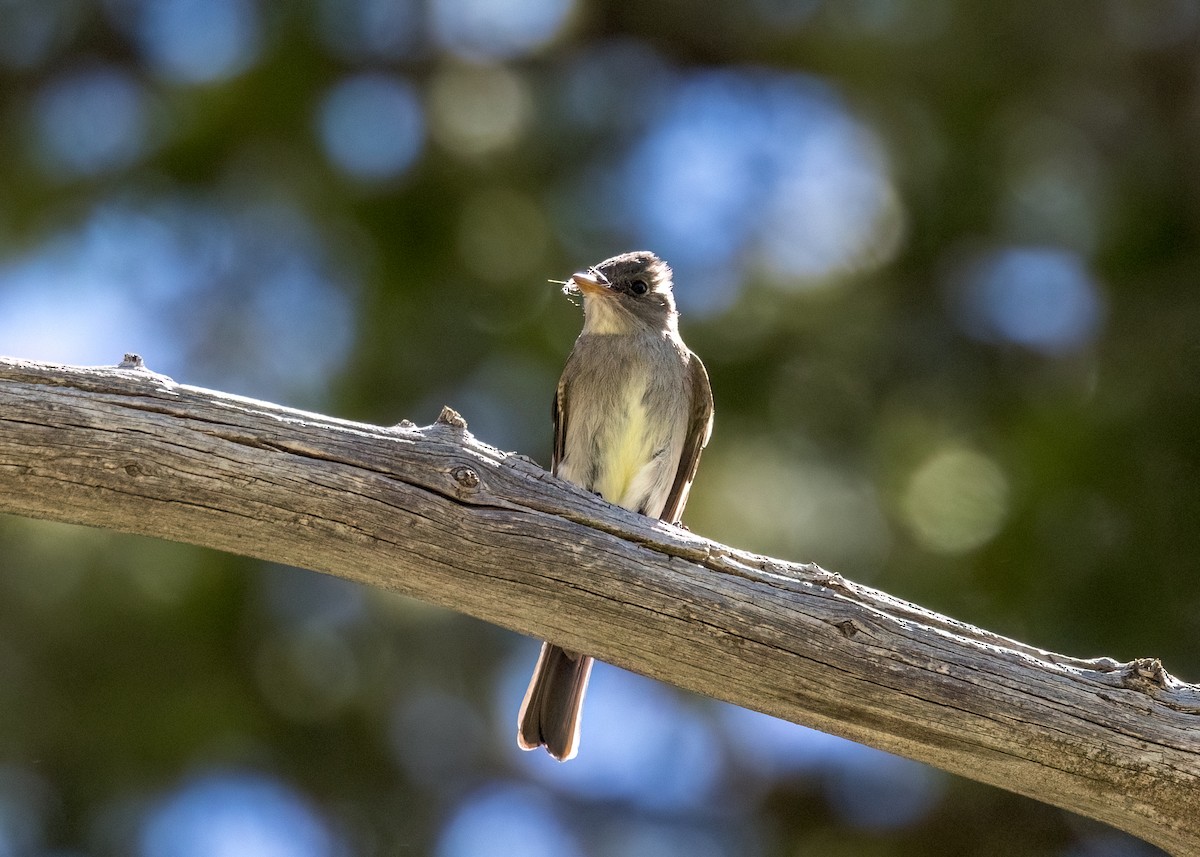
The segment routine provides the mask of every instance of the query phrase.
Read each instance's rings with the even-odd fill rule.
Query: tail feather
[[[560,761],[566,761],[574,757],[578,748],[582,706],[594,658],[573,653],[544,642],[533,675],[521,706],[518,721],[518,744],[522,749],[531,750],[544,745],[550,754]]]

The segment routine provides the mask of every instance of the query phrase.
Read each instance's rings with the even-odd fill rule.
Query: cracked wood
[[[188,386],[149,371],[132,355],[118,367],[67,367],[0,358],[0,511],[182,541],[320,571],[387,588],[577,650],[681,687],[834,733],[1099,819],[1179,855],[1200,853],[1200,688],[1174,679],[1157,660],[1080,659],[1059,655],[945,617],[813,566],[753,555],[619,509],[553,478],[526,458],[497,450],[472,438],[462,417],[447,408],[433,425],[369,426]]]

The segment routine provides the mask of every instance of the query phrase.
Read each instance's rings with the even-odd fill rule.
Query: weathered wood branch
[[[363,425],[175,383],[129,359],[119,368],[82,368],[0,359],[0,512],[96,526],[190,543],[312,569],[399,592],[578,650],[666,682],[862,742],[1107,822],[1178,855],[1200,855],[1200,687],[1174,680],[1157,660],[1082,660],[1056,655],[933,613],[819,568],[752,555],[620,510],[553,478],[528,460],[476,441],[451,411],[430,427]]]

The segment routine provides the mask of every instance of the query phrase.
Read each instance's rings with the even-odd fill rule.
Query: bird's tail
[[[551,755],[561,762],[574,758],[578,748],[582,706],[594,658],[573,653],[544,642],[535,669],[519,712],[517,741],[521,749],[532,750],[544,745]]]

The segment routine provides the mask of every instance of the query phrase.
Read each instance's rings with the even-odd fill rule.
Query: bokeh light
[[[199,84],[219,81],[240,74],[257,59],[261,38],[258,8],[254,0],[137,0],[133,9],[135,34],[148,63],[157,73],[170,80],[182,83]]]
[[[1103,306],[1098,287],[1082,259],[1075,253],[1051,247],[1010,247],[984,255],[964,273],[957,295],[960,323],[971,336],[987,342],[1010,342],[1050,354],[1066,352],[1088,343],[1098,331],[1103,319]]]
[[[923,462],[912,474],[902,502],[906,521],[917,540],[926,548],[941,553],[960,553],[975,549],[991,540],[1000,529],[1008,513],[1009,483],[1000,467],[988,457],[968,448],[950,446],[939,450]]]
[[[461,65],[456,64],[441,69],[431,82],[430,99],[432,134],[441,145],[460,156],[474,157],[488,154],[514,145],[528,122],[532,106],[526,84],[518,74],[501,66]]]
[[[423,34],[421,4],[414,0],[320,0],[317,4],[318,32],[325,44],[337,54],[348,59],[393,59],[404,56],[415,50]]]
[[[584,857],[578,841],[556,811],[553,801],[527,786],[499,783],[482,790],[465,801],[446,825],[434,853],[439,857],[507,857],[518,854],[528,857]]]
[[[524,55],[546,44],[556,37],[568,21],[574,8],[574,0],[432,0],[430,7],[433,36],[436,42],[449,52],[470,60],[509,59]]]
[[[327,155],[337,167],[354,178],[366,181],[390,178],[404,172],[414,164],[421,152],[425,133],[424,113],[417,94],[411,85],[399,78],[372,74],[342,80],[325,97],[320,107],[318,118],[319,133]]]
[[[266,397],[311,396],[343,359],[351,339],[351,318],[343,283],[331,276],[332,266],[304,216],[287,205],[230,206],[181,197],[162,199],[121,199],[100,204],[77,226],[51,236],[25,254],[0,262],[0,339],[6,350],[34,359],[90,365],[115,365],[126,351],[141,353],[154,371],[179,375],[185,368],[189,379]],[[213,348],[212,336],[220,330],[221,348]]]
[[[705,490],[723,496],[739,498],[739,502],[713,515],[699,507],[689,512],[690,524],[717,539],[736,539],[743,547],[771,555],[801,558],[837,568],[853,568],[857,578],[868,577],[888,553],[891,542],[890,531],[872,486],[863,478],[815,458],[797,457],[765,444],[746,441],[723,457],[706,463]]]
[[[625,164],[622,204],[608,211],[642,245],[656,247],[688,285],[687,304],[712,313],[737,298],[737,267],[760,268],[782,287],[809,286],[849,272],[877,267],[890,259],[900,246],[902,218],[879,145],[868,128],[853,118],[838,95],[824,82],[805,76],[727,71],[697,74],[679,84]]]
[[[149,144],[150,108],[145,90],[128,72],[112,67],[93,67],[71,73],[50,82],[38,95],[33,106],[33,152],[48,173],[65,177],[87,176],[128,166],[144,153]]]
[[[603,134],[606,142],[623,140],[649,126],[667,103],[675,89],[678,73],[668,60],[643,41],[628,39],[610,39],[585,44],[569,55],[562,75],[555,81],[561,103],[557,105],[570,129]]]
[[[195,778],[165,798],[147,814],[141,833],[139,857],[333,857],[338,853],[336,841],[325,823],[305,800],[283,783],[260,774],[231,772],[206,774]]]
[[[704,804],[713,795],[723,771],[723,760],[712,751],[716,742],[711,725],[663,685],[600,662],[593,669],[583,721],[580,754],[568,765],[557,763],[546,754],[518,751],[508,729],[503,730],[514,759],[528,774],[557,789],[593,799],[623,800],[637,806],[662,810],[679,810]],[[531,646],[526,658],[514,658],[504,677],[496,710],[498,723],[515,724],[514,717],[536,659],[536,648]]]

